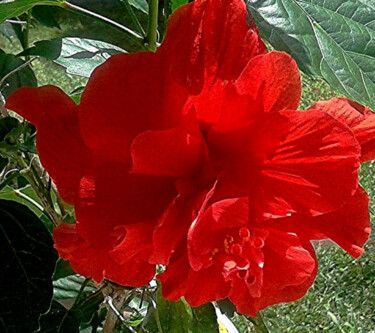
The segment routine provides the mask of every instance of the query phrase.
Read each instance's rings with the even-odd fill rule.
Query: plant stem
[[[41,201],[44,208],[47,214],[56,228],[61,222],[60,218],[56,212],[50,199],[50,196],[40,179],[37,180],[37,176],[35,176],[31,169],[25,162],[21,156],[16,156],[16,160],[19,166],[22,168],[21,174],[30,184]]]
[[[149,50],[155,52],[157,47],[157,38],[158,16],[158,0],[149,0],[149,11],[147,35],[147,39]]]
[[[263,316],[259,311],[256,318],[252,317],[249,317],[249,319],[252,323],[254,328],[254,331],[258,333],[269,333],[269,332],[264,322],[264,320]]]
[[[145,32],[143,28],[130,5],[128,0],[121,0],[129,14],[132,20],[138,31],[141,35],[145,37]]]
[[[121,309],[125,300],[125,293],[123,292],[118,292],[120,293],[115,293],[113,299],[110,295],[106,297],[109,307],[103,327],[103,333],[113,333],[115,329],[117,323],[119,318],[122,321],[126,321],[120,313],[118,309]]]
[[[124,32],[128,33],[134,40],[140,44],[139,42],[143,39],[143,37],[132,30],[122,25],[121,24],[101,15],[84,8],[78,6],[66,1],[64,4],[65,8],[85,15],[93,17],[99,20],[109,24]]]

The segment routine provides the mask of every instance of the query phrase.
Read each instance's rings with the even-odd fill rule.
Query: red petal
[[[167,265],[172,254],[180,244],[186,242],[188,229],[195,219],[204,200],[206,195],[205,190],[200,193],[196,193],[192,196],[181,195],[176,198],[165,211],[163,216],[160,219],[155,229],[153,239],[154,249],[150,259],[150,263]]]
[[[84,177],[81,182],[80,187],[79,197],[76,204],[76,211],[79,231],[86,240],[98,247],[107,247],[108,236],[115,226],[135,223],[158,219],[166,208],[169,203],[176,195],[176,191],[174,187],[173,181],[163,178],[148,176],[127,174],[128,166],[117,161],[104,160],[102,164],[95,169],[95,173]]]
[[[140,52],[132,54],[123,54],[113,56],[94,71],[82,96],[80,107],[80,123],[84,139],[88,146],[93,148],[101,145],[110,144],[121,146],[126,150],[135,136],[146,130],[162,130],[177,127],[185,120],[180,112],[188,96],[187,90],[179,85],[171,78],[168,68],[168,58],[163,58],[159,53]]]
[[[87,277],[92,277],[95,281],[99,283],[105,278],[122,285],[138,287],[142,286],[150,281],[154,275],[155,270],[155,266],[148,264],[144,257],[148,257],[149,248],[144,247],[141,230],[147,232],[147,226],[141,224],[137,227],[139,232],[134,232],[134,228],[128,228],[130,241],[124,241],[118,245],[119,249],[115,248],[109,251],[104,248],[98,248],[85,241],[78,232],[75,225],[62,224],[54,230],[55,247],[62,258],[69,261],[73,269],[78,273]],[[137,252],[134,251],[125,257],[121,252],[132,249],[128,246],[134,245],[138,240]],[[149,239],[151,239],[151,233],[148,231]],[[124,233],[125,239],[127,238]]]
[[[129,224],[124,227],[126,230],[126,235],[121,242],[108,252],[114,263],[114,264],[106,268],[105,277],[113,281],[123,281],[126,279],[128,285],[134,285],[141,286],[149,282],[155,274],[155,265],[148,264],[148,259],[152,250],[152,236],[155,225],[155,221],[151,220],[151,221]],[[117,270],[119,265],[123,267],[122,271]]]
[[[250,61],[235,84],[237,91],[240,95],[249,95],[253,100],[262,102],[264,112],[280,111],[286,109],[293,110],[297,109],[300,101],[301,91],[301,86],[300,75],[296,63],[288,54],[274,51],[267,54],[256,57],[250,60]]]
[[[46,86],[39,88],[22,88],[13,93],[8,99],[6,107],[17,112],[35,125],[37,129],[37,150],[42,163],[57,186],[60,194],[65,201],[72,204],[80,180],[84,174],[88,172],[91,166],[91,153],[84,143],[82,139],[78,122],[78,107],[73,101],[58,88],[51,86]]]
[[[169,58],[172,65],[172,75],[181,85],[188,87],[190,92],[194,94],[200,93],[205,85],[209,85],[218,80],[233,80],[238,77],[250,58],[266,52],[266,47],[260,39],[257,29],[253,23],[246,24],[247,12],[244,2],[240,0],[201,0],[180,8],[169,18],[166,37],[160,49],[164,56]]]
[[[288,120],[288,128],[286,134],[277,146],[273,155],[268,157],[263,163],[262,170],[262,187],[267,201],[277,205],[280,197],[295,211],[308,211],[313,214],[323,213],[333,211],[341,206],[354,194],[358,184],[358,174],[360,148],[352,134],[346,126],[334,120],[330,116],[318,111],[297,112],[289,111],[283,111],[279,113]]]
[[[161,131],[147,131],[140,134],[132,141],[131,150],[133,160],[132,173],[158,176],[177,177],[183,178],[192,175],[201,167],[202,159],[201,141],[195,138],[178,128]]]
[[[363,247],[365,243],[368,239],[370,234],[370,218],[368,210],[368,204],[369,200],[365,191],[360,186],[351,199],[343,207],[336,211],[326,214],[313,217],[299,216],[297,215],[292,217],[267,221],[267,225],[273,228],[278,228],[290,232],[296,233],[301,238],[309,240],[324,239],[329,238],[333,240],[353,257],[358,257],[364,252]]]
[[[361,106],[344,98],[334,98],[330,100],[316,103],[311,109],[319,110],[327,113],[352,129],[356,138],[361,146],[361,161],[363,162],[375,159],[375,114],[369,109]]]
[[[211,151],[211,155],[218,168],[223,170],[227,179],[231,179],[238,187],[246,191],[250,196],[253,212],[262,215],[266,214],[283,215],[297,211],[316,215],[335,210],[351,197],[357,188],[360,147],[348,127],[335,120],[327,114],[317,111],[282,111],[277,113],[266,113],[255,119],[253,123],[237,130],[225,132],[217,132],[214,127],[208,136],[208,145]]]

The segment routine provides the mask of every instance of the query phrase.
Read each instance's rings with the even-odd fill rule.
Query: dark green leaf
[[[148,313],[144,322],[144,330],[150,333],[155,333],[160,332],[159,327],[165,332],[197,333],[201,332],[210,333],[219,333],[219,331],[216,314],[212,304],[207,304],[196,308],[192,308],[183,300],[176,302],[165,300],[162,295],[160,285],[156,295],[156,309],[151,308]]]
[[[46,312],[50,305],[53,290],[51,279],[57,258],[57,254],[53,247],[53,242],[50,234],[38,218],[26,207],[20,204],[0,199],[0,264],[2,268],[0,272],[0,283],[1,287],[0,296],[0,332],[32,332],[38,328],[38,319],[40,314]]]
[[[8,117],[0,119],[0,156],[4,159],[8,160],[8,157],[17,152],[19,148],[18,140],[23,128],[19,121],[15,118],[11,117]]]
[[[0,119],[0,141],[3,141],[8,133],[10,133],[14,128],[18,127],[20,123],[19,122],[16,118],[12,117],[8,117]]]
[[[8,163],[8,159],[0,157],[0,174],[2,171]]]
[[[36,42],[34,46],[21,52],[18,56],[35,55],[43,56],[44,57],[50,60],[55,60],[60,56],[62,47],[62,39],[60,38],[55,38],[57,39],[38,41],[40,42]]]
[[[8,77],[0,88],[5,88],[1,91],[4,97],[8,97],[12,92],[20,87],[25,86],[37,86],[37,81],[33,71],[30,67],[25,67]],[[23,65],[24,61],[20,59],[13,55],[7,54],[0,50],[0,79],[4,77],[7,74]]]
[[[125,51],[118,47],[104,42],[89,39],[73,38],[63,38],[62,41],[61,55],[54,61],[58,64],[66,68],[67,72],[71,74],[87,77],[89,77],[95,68],[100,65],[112,55],[118,53],[124,53]]]
[[[4,22],[7,19],[18,16],[34,7],[36,5],[47,5],[62,6],[65,1],[61,0],[12,0],[0,3],[0,23]]]
[[[216,302],[221,312],[229,317],[233,317],[236,311],[236,308],[232,302],[228,299],[224,299]]]
[[[261,33],[276,49],[286,51],[293,56],[302,70],[313,77],[323,77],[335,90],[360,103],[375,109],[375,11],[373,2],[369,0],[352,0],[348,1],[336,0],[247,0],[247,5],[260,29]]]
[[[130,5],[131,5],[137,9],[145,13],[146,15],[148,12],[148,4],[146,0],[129,0]]]
[[[48,313],[42,316],[40,320],[40,330],[37,332],[44,333],[79,333],[81,324],[87,323],[83,326],[89,327],[97,324],[92,320],[104,298],[100,292],[86,297],[76,302],[69,310],[56,301],[53,301],[51,308]]]
[[[192,327],[192,333],[198,333],[202,332],[209,333],[219,333],[217,318],[214,306],[210,303],[209,303],[196,307],[192,307],[193,318]]]
[[[63,259],[59,258],[56,264],[56,266],[55,271],[53,276],[53,280],[56,280],[67,277],[67,276],[74,275],[75,273],[71,267],[68,261],[64,261]]]
[[[47,27],[60,29],[59,23],[57,21],[55,17],[55,14],[54,7],[46,6],[37,6],[32,9],[32,15],[38,22]]]
[[[50,309],[47,314],[43,315],[40,319],[40,330],[37,332],[44,333],[79,333],[79,323],[74,316],[70,313],[68,311],[65,307],[56,301],[53,302]]]
[[[179,7],[183,5],[188,3],[188,0],[171,0],[172,8],[172,12],[176,10]]]

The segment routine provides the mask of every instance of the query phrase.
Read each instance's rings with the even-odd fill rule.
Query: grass
[[[303,299],[293,303],[277,305],[266,309],[263,313],[270,332],[281,333],[291,332],[296,333],[312,332],[349,333],[371,333],[375,331],[375,243],[373,239],[366,246],[366,253],[360,258],[355,260],[338,247],[317,247],[317,253],[320,265],[318,276],[315,283]],[[50,62],[39,60],[33,64],[40,85],[53,84],[58,86],[68,93],[86,83],[86,79],[73,76],[68,76],[63,68]],[[300,108],[305,109],[312,105],[317,100],[329,99],[337,94],[322,80],[313,80],[303,75],[302,85],[303,93]],[[360,181],[372,198],[371,207],[374,211],[375,185],[375,163],[367,163],[362,166]],[[241,332],[252,332],[252,325],[245,317],[237,315],[233,320]],[[16,52],[16,44],[11,45],[1,40],[0,45]]]

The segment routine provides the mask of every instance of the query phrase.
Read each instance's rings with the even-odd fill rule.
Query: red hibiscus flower
[[[51,176],[64,200],[75,205],[77,225],[62,225],[54,231],[55,245],[63,259],[67,259],[77,272],[101,281],[104,277],[121,284],[142,286],[154,276],[154,265],[147,262],[153,253],[153,262],[165,263],[178,242],[186,233],[194,211],[198,211],[201,193],[212,180],[212,172],[208,166],[200,172],[207,153],[194,111],[189,109],[190,98],[196,95],[201,96],[213,82],[234,81],[251,57],[266,51],[254,27],[246,24],[246,12],[235,10],[244,5],[238,1],[199,1],[180,9],[170,17],[167,38],[156,53],[146,52],[114,56],[94,72],[84,92],[79,107],[57,87],[24,88],[17,91],[7,100],[7,107],[19,113],[37,127],[37,150],[43,164]],[[154,164],[153,157],[157,152],[164,156]],[[183,228],[175,228],[175,221],[184,220]],[[148,149],[150,145],[156,150],[148,155]],[[170,228],[178,229],[174,235],[170,233]],[[140,163],[132,162],[132,155]],[[153,236],[156,246],[151,245]],[[231,41],[233,34],[238,37]]]
[[[300,97],[300,77],[296,64],[288,55],[278,52],[267,53],[252,23],[246,23],[246,7],[242,0],[200,0],[180,8],[170,17],[166,39],[156,53],[144,52],[114,56],[93,72],[78,107],[56,87],[22,88],[9,97],[7,105],[37,126],[37,147],[42,162],[56,184],[62,197],[76,207],[77,225],[62,225],[54,231],[55,246],[63,259],[67,259],[78,273],[92,277],[98,282],[106,278],[121,284],[141,286],[153,277],[155,264],[167,265],[166,271],[159,276],[165,297],[174,300],[184,296],[192,306],[228,297],[234,302],[240,312],[252,315],[268,305],[301,298],[313,281],[317,270],[317,262],[309,240],[330,237],[352,254],[358,255],[368,235],[367,198],[358,187],[358,170],[362,147],[373,139],[356,130],[362,121],[350,124],[318,107],[308,111],[296,111]],[[347,209],[361,217],[354,223],[344,219],[344,231],[338,228]]]

